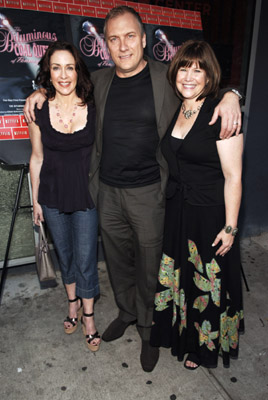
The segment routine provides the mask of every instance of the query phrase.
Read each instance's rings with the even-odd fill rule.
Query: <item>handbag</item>
[[[46,236],[44,231],[44,227],[41,221],[39,221],[40,223],[39,230],[39,234],[38,245],[36,248],[36,261],[37,271],[40,282],[56,279],[56,274],[54,266],[52,260],[49,247]]]

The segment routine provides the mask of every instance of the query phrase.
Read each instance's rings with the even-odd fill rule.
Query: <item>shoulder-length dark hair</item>
[[[188,40],[179,48],[172,61],[169,67],[168,74],[168,79],[171,85],[175,91],[179,98],[183,99],[183,97],[178,91],[176,85],[176,79],[178,70],[182,67],[191,67],[193,63],[196,63],[199,68],[205,71],[207,79],[207,83],[202,92],[196,100],[200,100],[208,96],[217,97],[221,78],[221,72],[220,67],[214,52],[211,47],[207,42],[198,40]]]
[[[48,99],[54,98],[56,93],[55,89],[50,80],[50,61],[51,57],[56,51],[63,50],[67,51],[71,53],[75,60],[75,67],[77,74],[77,81],[76,92],[77,96],[81,99],[81,104],[92,103],[94,102],[93,93],[93,85],[90,78],[90,74],[87,67],[78,51],[74,45],[68,42],[60,41],[56,41],[49,46],[44,55],[39,62],[39,71],[37,76],[34,82],[39,86],[41,86],[47,90],[47,94]]]

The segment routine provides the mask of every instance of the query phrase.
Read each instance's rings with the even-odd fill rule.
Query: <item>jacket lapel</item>
[[[161,114],[162,106],[163,108],[164,95],[165,91],[166,79],[163,78],[163,71],[158,69],[156,63],[152,63],[150,59],[148,57],[148,60],[150,72],[154,98],[155,110],[157,126],[159,126]],[[160,131],[159,134],[160,136]]]

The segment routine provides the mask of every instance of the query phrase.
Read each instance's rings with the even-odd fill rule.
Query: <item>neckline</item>
[[[179,138],[175,136],[172,135],[173,129],[175,125],[179,115],[182,106],[182,102],[180,105],[175,116],[175,122],[171,131],[170,136],[175,139],[179,139],[180,140],[185,141],[189,135],[191,133],[199,118],[199,117],[201,114],[207,101],[207,97],[206,97],[202,106],[193,124],[187,133],[184,137],[185,138]]]
[[[86,122],[84,127],[80,129],[73,131],[75,132],[68,133],[62,132],[54,128],[51,121],[50,114],[50,110],[49,103],[48,99],[46,100],[48,111],[48,116],[49,124],[53,131],[58,134],[66,136],[71,136],[75,134],[79,133],[85,129],[88,123],[88,104],[86,104],[87,110]]]
[[[132,76],[126,77],[119,77],[115,71],[114,79],[118,81],[119,82],[128,82],[132,80],[138,79],[149,72],[149,65],[148,60],[145,66],[141,71],[136,74]]]

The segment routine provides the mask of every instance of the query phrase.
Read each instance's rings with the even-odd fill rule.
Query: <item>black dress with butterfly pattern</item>
[[[243,332],[244,328],[241,281],[240,273],[241,269],[239,239],[237,235],[231,249],[224,257],[214,255],[219,246],[212,247],[213,241],[225,224],[224,179],[216,144],[219,139],[220,120],[212,126],[208,125],[218,100],[206,98],[194,124],[184,140],[171,137],[180,109],[178,109],[162,143],[162,151],[169,165],[170,174],[166,194],[166,210],[163,252],[158,278],[151,340],[153,346],[170,347],[172,354],[182,361],[186,353],[195,353],[203,366],[211,368],[218,366],[218,355],[222,356],[224,366],[229,367],[230,358],[238,358],[239,332]]]

